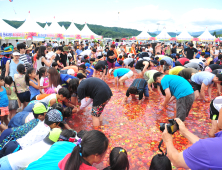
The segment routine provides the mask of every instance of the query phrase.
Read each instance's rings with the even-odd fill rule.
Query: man
[[[143,60],[143,59],[147,60],[151,60],[149,55],[148,52],[145,51],[145,47],[142,47],[142,51],[139,55],[139,60]]]
[[[194,74],[191,78],[190,84],[192,85],[195,95],[195,99],[198,99],[196,98],[201,97],[204,101],[209,102],[211,99],[211,93],[213,85],[215,82],[217,85],[219,95],[221,92],[220,86],[219,86],[222,81],[222,74],[217,74],[215,75],[209,72],[205,71],[204,71],[202,72],[201,72]],[[208,91],[209,99],[205,97],[205,91],[207,88],[208,86]]]
[[[173,44],[173,48],[171,50],[171,54],[172,58],[176,58],[177,48],[176,44]]]
[[[97,57],[100,58],[102,57],[102,51],[103,51],[102,47],[101,47],[99,42],[97,42]]]
[[[185,69],[185,67],[181,66],[177,66],[171,69],[166,69],[170,67],[165,67],[164,70],[164,74],[174,75],[178,75],[181,70]]]
[[[109,70],[109,74],[112,75],[112,74],[114,75],[115,83],[116,85],[118,81],[119,80],[120,85],[124,85],[122,84],[126,82],[125,81],[133,76],[133,71],[129,70],[131,69],[125,68],[120,68],[116,69],[111,69]]]
[[[87,44],[86,42],[85,50],[88,50],[89,46],[88,42]]]
[[[147,81],[149,90],[150,92],[154,92],[152,89],[151,85],[153,84],[151,83],[154,83],[153,75],[157,72],[159,71],[155,70],[148,70],[150,71],[146,71],[144,74],[144,79]]]
[[[157,53],[161,54],[161,43],[159,41],[155,47],[155,55],[157,55]]]
[[[152,56],[153,52],[153,49],[149,43],[148,45],[148,49],[147,47],[146,52],[148,52],[149,56]]]
[[[183,69],[179,72],[178,76],[180,76],[189,81],[192,75],[196,74],[197,73],[199,72],[195,69],[193,68],[185,68]]]
[[[188,61],[189,63],[189,59],[187,58],[183,57],[176,60],[178,61],[175,62],[175,66],[184,66]]]
[[[133,54],[132,53],[131,58],[128,58],[127,55],[124,55],[125,60],[124,58],[123,62],[126,68],[130,68],[129,67],[133,68],[133,66],[136,61],[134,58],[136,56]]]
[[[193,48],[193,44],[190,44],[188,48],[184,49],[182,52],[184,56],[185,57],[191,60],[191,59],[195,59],[196,55],[197,57],[198,52],[196,48]],[[186,56],[184,52],[187,52],[187,54]]]
[[[114,43],[113,45],[112,43],[111,47],[107,53],[107,59],[108,69],[115,68],[115,58],[117,58],[117,56],[115,52],[114,53],[115,47]]]
[[[64,46],[63,49],[63,51],[60,55],[60,60],[64,67],[68,66],[67,59],[67,55],[69,51],[68,47],[69,48],[68,46]]]
[[[202,69],[202,66],[201,65],[194,62],[190,62],[186,64],[185,63],[184,67],[189,68],[193,68],[199,71],[203,70]]]
[[[86,54],[89,58],[97,58],[96,51],[96,49],[92,48],[89,50],[85,50],[82,52],[81,52],[79,57],[81,58],[79,59],[83,59]],[[78,47],[81,48],[81,46]]]
[[[79,56],[83,51],[82,50],[82,46],[79,46],[79,49],[76,50],[76,55]]]
[[[210,169],[213,170],[217,170],[221,169],[222,165],[221,157],[222,149],[221,145],[222,141],[222,132],[217,132],[219,133],[215,134],[215,138],[211,138],[201,139],[192,133],[186,128],[184,124],[180,119],[176,118],[175,120],[179,126],[179,131],[181,135],[182,135],[190,141],[192,145],[188,148],[181,152],[180,152],[174,147],[172,135],[168,133],[166,125],[164,131],[162,135],[163,140],[167,149],[167,155],[170,160],[176,168],[182,168],[196,170],[206,170]]]
[[[63,48],[62,47],[58,47],[56,51],[56,54],[55,61],[61,69],[62,68],[64,67],[62,63],[61,62],[60,56],[63,50]]]
[[[58,47],[58,44],[56,40],[55,43],[54,42],[53,47]]]
[[[90,45],[93,49],[94,47],[94,45],[93,40]]]
[[[130,94],[132,97],[132,99],[135,99],[135,95],[137,95],[138,94],[139,96],[139,100],[138,104],[141,104],[143,96],[144,93],[145,99],[148,99],[149,95],[149,91],[148,89],[147,82],[143,79],[135,79],[128,89],[126,93],[126,95],[123,102],[124,102],[125,105],[127,101],[127,99],[129,96]]]
[[[68,47],[72,48],[71,49],[71,50],[75,50],[74,49],[71,42],[69,42]]]
[[[26,49],[26,45],[23,43],[21,43],[17,45],[17,50],[18,48],[20,55],[21,53],[19,60],[23,61],[26,68],[30,67],[31,66],[28,59],[29,56],[26,54],[25,55]]]
[[[175,97],[176,99],[176,117],[181,119],[183,122],[188,115],[194,101],[194,92],[191,85],[190,85],[188,81],[183,78],[179,76],[171,75],[165,75],[160,72],[158,72],[154,74],[153,78],[155,82],[160,83],[164,91],[166,96],[164,101],[162,105],[164,106],[162,107],[166,107],[170,100],[172,101]]]
[[[127,53],[128,53],[128,49],[126,47],[126,43],[124,41],[122,45],[123,45],[124,52]]]
[[[173,66],[173,62],[172,58],[168,57],[165,57],[161,59],[160,62],[160,67],[161,73],[163,71],[164,67],[168,66],[170,68],[174,67]]]

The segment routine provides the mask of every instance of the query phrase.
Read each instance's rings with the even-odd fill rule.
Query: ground
[[[109,154],[113,147],[121,146],[127,150],[131,170],[148,170],[151,162],[152,157],[158,153],[158,145],[161,140],[162,133],[159,129],[159,124],[169,122],[167,121],[175,115],[175,103],[170,103],[166,110],[162,110],[161,103],[165,99],[156,93],[150,94],[149,100],[144,100],[141,105],[138,105],[138,101],[131,101],[130,97],[126,105],[123,104],[123,98],[126,94],[126,90],[130,85],[134,79],[127,80],[124,87],[118,87],[111,83],[108,83],[113,93],[112,98],[106,106],[103,113],[103,125],[100,130],[109,138],[109,147],[106,155],[102,163],[95,165],[99,170],[109,165]],[[189,115],[186,119],[185,124],[190,131],[201,138],[208,138],[208,131],[211,125],[209,117],[209,107],[210,103],[206,103],[203,101],[195,101]],[[91,106],[86,108],[84,113],[77,115],[75,114],[67,121],[70,126],[78,132],[83,129],[86,130],[92,130]],[[190,142],[177,132],[173,136],[173,141],[175,146],[178,150],[182,151],[190,146]],[[216,91],[214,87],[212,96],[216,98]],[[173,169],[177,169],[174,166]]]

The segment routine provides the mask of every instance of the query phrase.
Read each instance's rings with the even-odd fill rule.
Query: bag
[[[2,66],[1,75],[4,79],[5,77],[6,68],[4,62],[2,62]],[[9,67],[9,71],[8,76],[10,73],[10,66],[11,60],[10,58]],[[7,61],[8,63],[8,60]]]

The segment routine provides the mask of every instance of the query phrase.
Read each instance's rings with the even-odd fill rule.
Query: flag
[[[30,11],[29,12],[30,14]]]
[[[13,0],[10,0],[8,1],[13,2]]]

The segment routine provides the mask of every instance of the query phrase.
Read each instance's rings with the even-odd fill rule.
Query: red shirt
[[[67,161],[69,158],[71,154],[72,153],[67,154],[63,159],[63,160],[60,161],[58,165],[58,166],[61,170],[65,170],[65,166]],[[90,166],[83,163],[80,165],[80,166],[79,170],[98,170],[94,167]]]
[[[180,58],[176,61],[178,61],[183,65],[185,65],[185,62],[190,60],[187,58]]]

